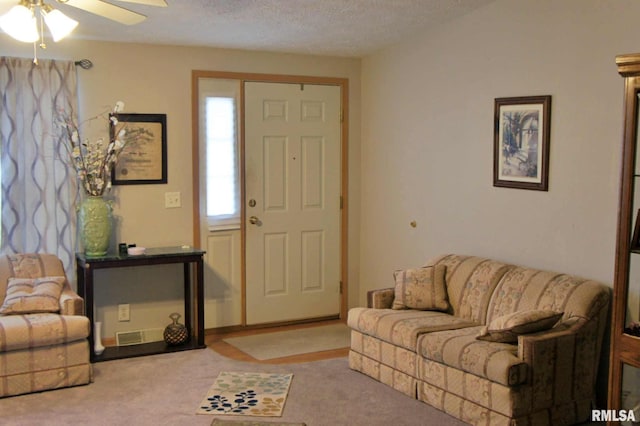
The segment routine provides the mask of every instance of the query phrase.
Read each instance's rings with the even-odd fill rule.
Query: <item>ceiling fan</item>
[[[68,35],[79,23],[70,18],[52,6],[56,4],[68,5],[126,25],[131,25],[139,23],[146,19],[145,15],[115,4],[100,0],[51,0],[47,2],[43,0],[0,0],[0,28],[16,40],[27,42],[34,42],[43,35],[43,19],[53,36],[54,41],[58,41]],[[167,7],[166,0],[119,0],[119,2],[133,3],[150,6]],[[38,32],[38,17],[43,18],[40,22],[40,32]],[[8,13],[3,12],[9,7]]]
[[[0,0],[0,28],[11,37],[19,41],[34,43],[34,63],[38,63],[36,53],[36,42],[40,39],[40,47],[44,49],[46,45],[44,41],[44,23],[49,30],[54,41],[58,41],[70,34],[77,27],[78,22],[53,7],[50,3],[68,5],[126,25],[131,25],[139,23],[145,20],[146,16],[109,2],[98,0],[51,0],[47,3],[43,0]],[[150,6],[167,7],[166,0],[119,0],[120,2],[133,3]],[[38,22],[41,26],[38,31]]]

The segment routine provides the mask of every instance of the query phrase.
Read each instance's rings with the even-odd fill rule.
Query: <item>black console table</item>
[[[78,293],[85,301],[85,313],[90,322],[89,342],[90,346],[91,362],[95,362],[123,358],[177,351],[204,348],[204,310],[203,283],[204,279],[203,260],[204,251],[191,248],[172,247],[148,248],[144,255],[128,255],[108,254],[102,257],[89,257],[82,253],[76,253],[77,269],[77,281]],[[94,270],[112,268],[171,264],[182,263],[184,267],[184,323],[190,333],[190,338],[187,343],[177,346],[170,346],[163,342],[156,342],[129,346],[107,347],[101,355],[95,355],[94,350]]]

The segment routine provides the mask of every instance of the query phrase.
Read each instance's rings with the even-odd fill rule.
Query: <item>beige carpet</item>
[[[350,341],[350,330],[345,324],[333,324],[324,326],[306,328],[287,331],[267,333],[241,337],[224,338],[223,341],[234,346],[243,352],[248,354],[258,360],[265,360],[316,352],[349,347]]]
[[[127,425],[142,426],[210,426],[214,417],[227,417],[195,414],[195,409],[219,374],[224,371],[239,371],[294,374],[282,418],[253,417],[228,419],[273,422],[303,422],[310,426],[466,426],[462,422],[349,368],[347,357],[342,357],[318,361],[279,365],[230,360],[212,350],[204,349],[94,363],[94,382],[89,385],[6,398],[0,398],[0,425],[5,426],[20,426],[35,425],[58,426],[80,425],[101,426]]]

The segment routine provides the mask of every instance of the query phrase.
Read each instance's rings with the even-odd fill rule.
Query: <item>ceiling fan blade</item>
[[[167,7],[168,5],[166,1],[167,0],[118,0],[122,2],[141,4],[144,5],[160,7]]]
[[[126,25],[131,25],[139,23],[145,20],[146,16],[115,5],[98,0],[68,0],[63,2],[63,3],[103,17]]]

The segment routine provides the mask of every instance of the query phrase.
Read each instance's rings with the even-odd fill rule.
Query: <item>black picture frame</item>
[[[167,184],[167,137],[166,114],[121,113],[117,115],[118,121],[118,128],[124,127],[126,133],[124,137],[126,144],[112,170],[111,177],[113,185],[163,184]],[[112,138],[116,128],[111,121],[110,132]]]
[[[493,186],[502,187],[544,191],[548,191],[549,173],[549,157],[551,110],[551,95],[496,98],[494,108],[494,153]]]

